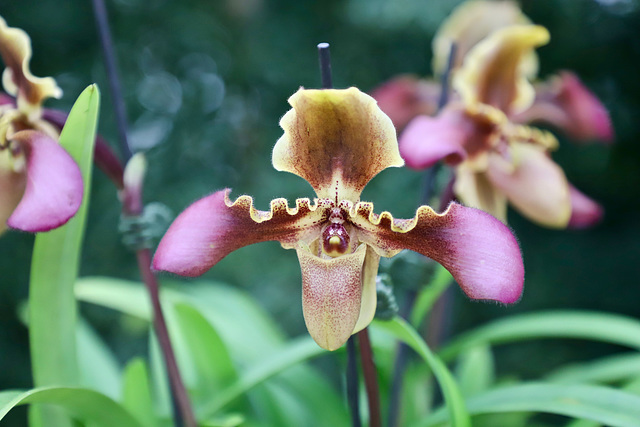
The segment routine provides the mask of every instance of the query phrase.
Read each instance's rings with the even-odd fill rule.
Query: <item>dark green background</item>
[[[294,175],[274,171],[270,163],[270,152],[281,131],[277,121],[289,108],[286,100],[299,86],[319,87],[316,43],[331,42],[335,87],[357,86],[366,92],[397,73],[430,74],[430,45],[435,29],[458,1],[380,0],[316,1],[286,0],[229,0],[223,1],[115,0],[108,3],[133,141],[148,152],[149,168],[145,200],[163,202],[177,214],[191,202],[215,190],[231,186],[234,195],[252,194],[262,210],[273,197],[313,197],[312,189]],[[640,148],[637,125],[640,109],[640,2],[636,0],[550,0],[522,2],[525,13],[534,21],[549,28],[552,42],[539,50],[542,78],[562,69],[575,70],[610,110],[617,136],[615,146],[575,145],[563,139],[554,157],[576,186],[602,203],[607,211],[603,223],[588,231],[556,231],[539,228],[511,212],[510,222],[520,241],[526,266],[526,288],[521,302],[511,308],[470,302],[456,289],[454,329],[462,330],[496,317],[533,310],[579,308],[640,315],[640,223],[638,219],[640,192]],[[104,94],[99,131],[116,146],[113,116],[90,3],[77,0],[0,0],[0,13],[11,26],[23,28],[32,36],[34,55],[31,68],[37,76],[53,75],[65,92],[64,98],[47,105],[67,110],[84,87],[96,81]],[[300,273],[295,254],[272,242],[241,249],[224,260],[206,276],[246,289],[293,335],[305,333],[300,304]],[[27,296],[32,236],[10,231],[0,238],[0,389],[30,387],[27,331],[16,319],[16,309]],[[117,233],[119,206],[114,188],[100,172],[95,173],[81,275],[105,275],[137,279],[134,257],[121,244]],[[618,349],[581,342],[548,342],[513,346],[500,353],[502,371],[530,377],[558,364]],[[389,210],[397,217],[412,217],[419,199],[422,175],[409,169],[392,169],[379,174],[365,191],[363,198],[376,202],[376,211]],[[123,359],[145,350],[143,346],[109,325],[110,313],[90,307],[82,308]]]

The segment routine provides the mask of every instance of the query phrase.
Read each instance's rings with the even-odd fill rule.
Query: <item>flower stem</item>
[[[159,297],[159,289],[156,276],[150,271],[151,259],[150,249],[141,249],[136,252],[138,262],[138,266],[152,302],[154,316],[153,317],[154,328],[161,348],[163,353],[174,401],[180,414],[176,419],[176,425],[188,427],[197,427],[197,422],[194,414],[192,410],[190,401],[180,374],[169,336]]]
[[[368,397],[369,423],[369,427],[381,427],[380,404],[379,390],[377,378],[377,373],[374,361],[372,348],[368,333],[368,327],[358,332],[358,337],[362,368]]]
[[[121,152],[124,157],[125,163],[133,155],[128,141],[127,132],[126,108],[122,93],[121,84],[118,76],[116,60],[107,14],[106,8],[103,0],[93,0],[93,8],[103,54],[112,101],[116,120]]]
[[[355,344],[356,337],[353,335],[347,340],[347,370],[346,374],[347,396],[348,405],[350,409],[352,422],[352,427],[361,427],[360,411],[359,406],[359,382],[357,364],[357,358]]]
[[[175,413],[175,422],[176,426],[197,427],[197,422],[175,358],[159,297],[159,289],[156,277],[151,270],[151,254],[149,248],[139,248],[136,252],[140,273],[149,293],[153,309],[153,318],[154,328],[163,354],[169,380],[173,402],[177,409]],[[118,76],[116,62],[104,0],[93,0],[94,12],[105,62],[111,95],[113,102],[122,156],[127,160],[131,158],[132,153],[127,136],[127,130],[126,109]],[[103,164],[116,185],[120,189],[119,169],[113,166],[114,157],[109,156],[110,150],[100,151],[96,150],[96,163]],[[132,194],[136,196],[126,200],[122,207],[123,215],[141,215],[142,205],[142,188]]]

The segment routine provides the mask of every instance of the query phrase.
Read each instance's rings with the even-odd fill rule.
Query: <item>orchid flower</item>
[[[575,142],[598,141],[609,143],[614,140],[614,133],[607,110],[598,99],[573,72],[562,71],[534,85],[536,96],[528,109],[511,115],[510,120],[515,123],[525,124],[533,122],[551,126],[565,133]],[[496,31],[514,25],[532,25],[531,21],[522,12],[515,1],[470,0],[458,6],[439,28],[433,40],[433,71],[436,76],[443,75],[447,66],[452,44],[456,45],[455,55],[450,72],[455,75],[462,65],[463,60],[476,45]],[[438,108],[438,100],[442,89],[439,82],[433,79],[423,79],[409,75],[401,75],[390,80],[372,91],[372,96],[377,99],[382,110],[391,117],[398,131],[402,131],[411,119],[419,115],[434,115]],[[531,80],[536,77],[538,66],[537,54],[530,49],[520,60],[521,72]],[[460,101],[460,95],[454,92],[451,96],[452,101]]]
[[[292,107],[279,122],[285,133],[277,142],[273,150],[272,162],[275,169],[296,174],[310,183],[318,197],[312,202],[306,198],[297,199],[292,209],[283,198],[273,200],[269,211],[257,211],[250,196],[242,195],[232,202],[229,189],[218,191],[195,202],[177,217],[161,241],[153,261],[154,269],[192,277],[201,275],[232,251],[250,244],[271,240],[279,241],[284,249],[296,249],[302,273],[302,299],[304,319],[311,336],[322,348],[333,350],[342,346],[351,335],[366,327],[374,316],[376,305],[375,281],[380,256],[390,257],[407,248],[435,260],[449,270],[470,298],[513,303],[519,299],[523,285],[523,265],[518,245],[510,230],[499,221],[484,212],[452,203],[444,213],[438,214],[427,206],[420,206],[413,219],[394,219],[389,212],[374,213],[374,204],[360,201],[360,194],[367,183],[383,169],[403,166],[392,122],[378,107],[374,99],[355,88],[342,90],[300,90],[288,99]]]
[[[584,203],[585,196],[570,186],[561,168],[550,159],[549,152],[557,147],[557,139],[548,132],[516,123],[511,119],[529,108],[534,103],[535,91],[527,78],[527,68],[523,62],[535,48],[548,42],[549,34],[545,27],[530,25],[516,25],[497,30],[469,51],[462,66],[454,76],[453,85],[460,99],[451,103],[435,117],[419,116],[407,126],[400,139],[400,150],[408,165],[415,168],[426,168],[441,159],[456,167],[455,194],[466,204],[486,211],[506,222],[507,200],[527,218],[544,226],[560,228],[570,225],[585,226],[599,219],[602,210],[594,203]]]
[[[49,97],[59,98],[63,93],[51,77],[39,78],[32,75],[29,68],[31,54],[30,39],[23,30],[8,27],[0,17],[0,55],[6,66],[2,78],[4,88],[10,96],[0,94],[0,233],[9,227],[31,232],[46,231],[63,225],[76,213],[82,200],[83,186],[81,172],[72,158],[58,143],[59,132],[54,125],[43,119],[42,103]]]

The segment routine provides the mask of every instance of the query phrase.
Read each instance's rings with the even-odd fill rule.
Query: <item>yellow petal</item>
[[[25,191],[27,178],[25,168],[20,168],[21,170],[16,171],[14,165],[16,160],[11,156],[10,149],[0,150],[0,234],[7,229],[7,221],[23,197]]]
[[[17,98],[18,108],[28,115],[30,119],[35,119],[39,115],[42,102],[49,97],[60,98],[63,94],[52,77],[41,78],[33,76],[29,68],[29,62],[32,54],[30,40],[27,34],[21,29],[8,27],[5,21],[0,16],[0,55],[6,67],[2,77],[4,87],[6,91]]]
[[[456,42],[457,48],[454,68],[458,67],[469,50],[483,39],[498,29],[517,24],[531,24],[530,20],[524,15],[517,4],[511,1],[499,1],[479,0],[477,1],[467,1],[456,7],[449,17],[442,23],[433,39],[433,70],[436,75],[442,74],[446,67],[452,43]]]
[[[399,167],[405,163],[400,156],[394,127],[391,121],[380,109],[373,98],[363,93],[356,88],[341,90],[332,89],[320,90],[309,90],[301,89],[288,99],[293,108],[284,115],[280,122],[285,134],[279,139],[274,147],[272,161],[275,169],[293,173],[307,180],[315,190],[319,198],[325,198],[337,201],[346,200],[358,201],[362,189],[376,174],[388,167]]]
[[[485,172],[477,172],[461,166],[456,171],[456,178],[454,186],[454,192],[464,205],[480,209],[499,219],[504,223],[507,223],[507,197],[490,182]]]
[[[527,64],[525,58],[536,48],[549,42],[549,34],[545,27],[530,25],[519,25],[504,28],[493,33],[475,46],[466,56],[462,67],[454,77],[453,84],[455,88],[461,95],[465,103],[482,103],[491,105],[509,114],[516,113],[524,110],[532,104],[535,96],[534,88],[527,79]]]
[[[378,271],[380,256],[368,245],[362,273],[362,290],[361,305],[359,317],[353,333],[356,333],[368,326],[374,318],[377,305],[377,298],[376,279]]]

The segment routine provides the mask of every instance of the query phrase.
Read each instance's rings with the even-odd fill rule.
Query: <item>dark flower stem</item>
[[[112,101],[116,120],[121,152],[124,158],[125,164],[132,155],[132,151],[128,142],[127,131],[126,107],[122,94],[121,84],[118,76],[116,59],[110,30],[106,8],[103,0],[93,0],[93,8],[103,54]]]
[[[355,344],[356,336],[352,335],[347,342],[347,369],[346,376],[347,396],[347,400],[351,415],[352,427],[361,427],[359,400],[359,384],[356,348]]]
[[[362,367],[368,399],[368,404],[370,417],[369,424],[370,427],[381,427],[380,404],[379,389],[378,385],[376,368],[373,358],[373,353],[371,344],[368,333],[368,327],[358,333],[358,337]]]
[[[159,287],[156,277],[151,270],[151,251],[147,248],[141,248],[136,250],[137,261],[141,276],[147,288],[152,304],[154,329],[163,354],[169,380],[172,398],[177,409],[175,413],[175,425],[179,427],[197,427],[197,422],[175,358],[159,297]],[[125,161],[131,158],[132,152],[128,142],[127,131],[126,109],[118,76],[114,51],[105,6],[103,0],[93,0],[94,11],[104,57],[115,114],[122,155]],[[118,188],[122,190],[121,168],[114,167],[115,157],[106,144],[103,150],[96,150],[96,163],[103,166]],[[142,193],[141,189],[135,193],[133,198],[125,198],[127,202],[123,203],[122,210],[124,215],[135,216],[142,214]]]
[[[396,358],[392,380],[388,419],[388,423],[389,427],[393,427],[398,426],[400,405],[400,398],[403,386],[404,373],[410,356],[409,347],[400,342],[397,347]],[[441,91],[438,103],[438,111],[442,110],[448,102],[449,96],[449,81],[457,50],[457,45],[452,43],[449,53],[447,67],[441,78]],[[421,205],[428,204],[433,196],[435,189],[435,183],[436,177],[441,167],[441,163],[438,162],[425,172],[424,181],[423,193],[421,197]],[[407,294],[401,309],[399,315],[405,318],[410,314],[413,308],[417,294],[415,290],[410,290]],[[452,199],[449,187],[441,194],[440,211],[444,209]],[[442,322],[441,318],[438,322]]]
[[[328,43],[320,43],[317,45],[318,51],[321,76],[322,89],[329,89],[333,88],[332,79],[332,74],[330,54],[330,47]]]

